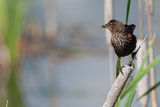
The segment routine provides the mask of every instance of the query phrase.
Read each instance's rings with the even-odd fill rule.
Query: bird
[[[124,24],[121,22],[114,19],[110,20],[107,24],[101,26],[103,27],[101,28],[107,28],[111,33],[112,34],[111,39],[111,43],[117,56],[118,56],[117,61],[117,63],[121,64],[120,63],[120,58],[123,57],[127,56],[131,54],[132,54],[132,57],[135,57],[136,53],[137,52],[132,52],[134,51],[136,47],[137,39],[135,35],[133,33],[136,27],[136,25],[132,24],[130,25]]]

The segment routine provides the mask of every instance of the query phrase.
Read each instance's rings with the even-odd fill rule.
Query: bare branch
[[[120,73],[112,86],[112,87],[109,92],[105,101],[103,105],[103,107],[114,107],[115,104],[123,89],[127,81],[130,76],[130,75],[132,72],[134,68],[134,66],[133,65],[129,66],[130,65],[125,65],[122,69],[123,74],[121,73]]]

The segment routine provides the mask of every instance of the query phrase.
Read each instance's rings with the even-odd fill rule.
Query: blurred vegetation
[[[24,14],[26,9],[26,6],[23,4],[26,4],[24,0],[0,0],[0,31],[1,39],[3,40],[9,51],[9,53],[11,60],[10,68],[11,68],[9,79],[6,87],[5,96],[6,97],[5,99],[8,100],[8,106],[11,107],[24,107],[24,105],[21,92],[20,89],[18,74],[19,66],[19,41],[22,29],[23,19]],[[2,97],[4,98],[4,96]],[[3,105],[5,105],[4,103]]]
[[[148,94],[154,89],[158,88],[160,85],[160,81],[158,82],[153,86],[150,88],[142,95],[138,98],[139,100],[144,97],[144,96]]]

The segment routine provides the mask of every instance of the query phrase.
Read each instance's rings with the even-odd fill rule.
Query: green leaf
[[[119,97],[115,105],[115,107],[120,107],[120,97]]]
[[[20,35],[22,28],[23,17],[24,15],[25,9],[25,5],[24,0],[0,0],[0,24],[1,22],[0,27],[0,35],[2,35],[4,41],[9,50],[9,51],[11,58],[12,61],[17,59],[18,57],[18,47],[17,45],[19,41]]]
[[[129,91],[126,101],[125,100],[125,104],[124,107],[131,107],[133,99],[134,99],[135,94],[136,90],[135,92],[136,87],[135,87],[133,88]]]
[[[144,72],[139,72],[138,75],[136,75],[135,79],[131,82],[129,84],[122,92],[121,97],[122,99],[126,94],[127,92],[128,94],[129,90],[131,90],[135,85],[136,87],[136,85],[139,81],[140,80],[144,77],[144,75],[148,73],[149,72],[151,68],[153,68],[158,61],[160,61],[160,55],[156,57],[153,61],[153,62],[150,63],[143,71]]]
[[[128,0],[127,5],[126,18],[126,20],[125,24],[128,24],[128,20],[130,8],[130,0]]]
[[[9,51],[9,53],[11,60],[11,65],[10,69],[11,69],[10,75],[8,79],[8,83],[6,83],[6,91],[5,89],[6,96],[9,102],[9,103],[8,107],[24,107],[23,97],[22,96],[20,87],[18,83],[18,73],[20,72],[16,72],[20,69],[18,69],[19,65],[18,66],[19,54],[19,46],[18,46],[21,33],[22,29],[22,24],[24,19],[25,9],[26,11],[25,7],[27,0],[0,0],[0,35]]]
[[[120,69],[121,63],[121,57],[120,60],[118,56],[117,60],[116,69],[116,77],[118,77]]]
[[[159,86],[160,86],[160,81],[158,82],[153,86],[149,89],[141,96],[137,99],[140,99],[151,92],[153,90]]]

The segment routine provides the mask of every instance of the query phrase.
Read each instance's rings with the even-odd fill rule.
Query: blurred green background
[[[109,71],[108,52],[106,42],[104,29],[100,27],[104,22],[104,0],[0,0],[0,107],[6,107],[6,103],[8,100],[8,107],[98,107],[102,106],[107,93],[111,86],[110,82]],[[160,25],[160,0],[155,0],[154,6],[153,29],[153,33],[156,33],[156,39],[154,45],[154,56],[157,56],[160,51],[159,37],[160,33],[159,31]],[[125,22],[125,17],[127,0],[114,1],[114,18],[123,22]],[[133,23],[137,25],[135,32],[138,38],[139,31],[138,16],[138,0],[132,0],[132,5],[130,9],[129,24]],[[142,9],[143,22],[144,30],[144,34],[147,34],[147,20],[143,4]],[[160,63],[158,63],[156,67],[156,80],[160,79],[159,74],[160,76],[159,69]],[[134,107],[140,107],[140,104],[135,101],[133,104]],[[114,64],[115,66],[116,56],[114,53]],[[157,96],[160,97],[160,91],[157,91]],[[150,101],[148,105],[152,105]]]

